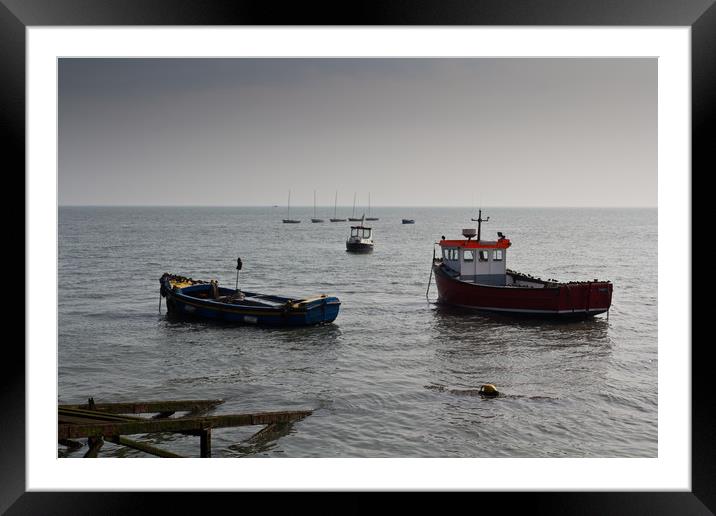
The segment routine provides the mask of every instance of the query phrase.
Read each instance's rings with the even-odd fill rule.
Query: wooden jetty
[[[210,416],[204,415],[224,400],[195,400],[149,401],[114,403],[96,403],[90,397],[87,404],[58,405],[58,443],[72,449],[81,448],[82,444],[74,439],[86,438],[89,449],[83,457],[96,457],[105,440],[161,457],[177,458],[181,456],[145,443],[135,441],[125,436],[130,435],[169,432],[200,436],[200,457],[211,457],[211,432],[213,428],[263,425],[262,429],[249,439],[270,434],[280,427],[301,420],[313,411],[292,411],[264,412]],[[127,414],[155,414],[151,417],[142,417]],[[178,412],[186,412],[184,416],[170,417]]]

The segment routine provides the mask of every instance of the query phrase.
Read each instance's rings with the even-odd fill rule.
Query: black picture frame
[[[457,0],[379,1],[350,4],[335,3],[288,3],[279,7],[269,2],[244,1],[156,0],[150,2],[135,0],[0,0],[0,59],[3,81],[0,115],[6,165],[6,178],[25,167],[25,28],[33,26],[144,25],[454,25],[649,26],[691,26],[692,60],[692,180],[714,171],[712,131],[716,101],[716,7],[713,0],[636,0],[611,2],[587,0],[545,0],[501,2],[486,0],[461,1]],[[598,514],[713,514],[716,508],[715,404],[711,398],[709,348],[711,338],[693,347],[690,342],[675,342],[668,345],[691,346],[692,366],[692,488],[691,492],[475,493],[480,499],[475,511],[505,507],[505,501],[529,504],[531,512]],[[6,338],[1,393],[3,412],[0,449],[3,479],[0,483],[0,510],[9,514],[125,514],[145,511],[152,494],[123,493],[25,492],[25,349],[11,339]],[[251,503],[246,494],[236,493],[244,497],[242,503]],[[353,505],[365,503],[356,498]]]

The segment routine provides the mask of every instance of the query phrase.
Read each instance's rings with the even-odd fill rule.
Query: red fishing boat
[[[443,237],[439,244],[442,251],[441,256],[433,258],[432,272],[435,276],[438,292],[438,304],[488,311],[530,315],[568,317],[589,317],[606,312],[610,309],[613,287],[611,282],[598,280],[561,282],[553,280],[544,280],[516,272],[506,268],[507,252],[511,245],[511,241],[498,231],[499,239],[494,241],[480,240],[481,224],[490,218],[482,219],[480,210],[477,221],[478,229],[463,229],[464,239],[448,240]]]

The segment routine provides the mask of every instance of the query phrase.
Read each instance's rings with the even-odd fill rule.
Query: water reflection
[[[194,317],[167,312],[160,315],[159,319],[160,323],[164,323],[163,328],[187,328],[191,329],[202,328],[224,328],[249,329],[266,332],[271,336],[275,336],[279,338],[283,335],[291,337],[319,331],[319,335],[328,337],[335,336],[340,336],[340,328],[336,322],[320,325],[289,327],[254,325],[217,319],[218,320],[209,320],[198,317]]]
[[[485,312],[478,312],[465,309],[435,305],[431,311],[433,317],[431,325],[435,335],[442,340],[469,341],[480,341],[488,344],[492,342],[504,342],[505,335],[523,335],[538,334],[543,337],[545,346],[555,345],[554,339],[564,342],[568,340],[575,344],[611,344],[608,333],[609,321],[604,317],[595,317],[584,319],[546,319],[534,317],[517,317],[504,314]]]

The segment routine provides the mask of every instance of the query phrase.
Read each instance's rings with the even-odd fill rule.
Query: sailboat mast
[[[287,214],[287,219],[290,219],[290,206],[291,190],[289,189],[288,197]]]
[[[337,218],[337,190],[335,194],[334,209],[334,218]]]
[[[352,213],[353,218],[355,218],[355,213],[356,197],[357,193],[354,193],[353,211],[353,215]]]
[[[314,190],[314,219],[316,216],[316,190]]]

